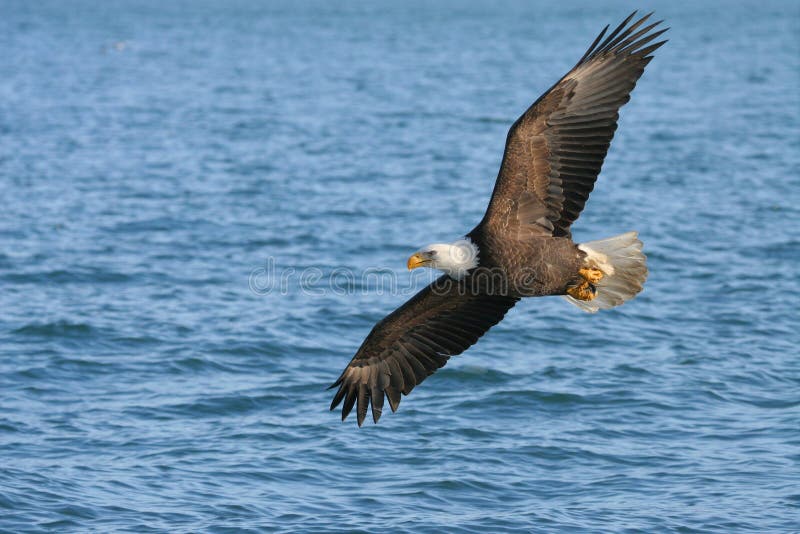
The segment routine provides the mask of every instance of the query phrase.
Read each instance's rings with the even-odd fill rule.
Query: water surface
[[[800,11],[796,2],[653,3],[672,28],[628,105],[599,182],[573,234],[581,242],[637,229],[646,245],[651,273],[644,294],[618,310],[589,316],[557,299],[525,300],[483,340],[404,398],[399,411],[361,429],[327,411],[333,381],[373,325],[425,282],[403,271],[406,257],[425,243],[455,240],[478,221],[489,198],[509,124],[578,59],[603,25],[620,21],[632,8],[626,1],[553,6],[546,2],[408,3],[22,2],[0,4],[0,476],[0,531],[358,531],[457,532],[621,530],[731,532],[796,530],[800,513],[800,369],[797,304],[800,249]],[[395,292],[357,278],[344,295],[325,284],[340,267],[358,274],[375,267],[397,274]],[[289,275],[284,288],[259,285],[266,268]],[[300,284],[308,268],[324,276],[314,284]]]

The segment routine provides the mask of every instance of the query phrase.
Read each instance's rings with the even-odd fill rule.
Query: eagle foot
[[[582,277],[592,285],[597,284],[603,279],[604,273],[600,269],[592,268],[581,268],[579,271],[579,275]]]
[[[567,293],[569,295],[577,300],[586,301],[592,301],[596,296],[596,289],[594,285],[586,279],[581,283],[567,288]]]

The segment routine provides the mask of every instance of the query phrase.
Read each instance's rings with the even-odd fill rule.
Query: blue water
[[[328,410],[331,384],[374,324],[426,282],[405,272],[405,258],[423,244],[455,240],[477,222],[487,204],[509,124],[577,60],[602,26],[622,19],[633,7],[625,1],[557,6],[548,2],[427,3],[17,2],[1,1],[0,20],[0,531],[419,532],[581,531],[784,532],[800,529],[800,364],[797,303],[800,287],[800,8],[797,2],[651,2],[672,29],[626,108],[599,183],[573,233],[579,242],[639,229],[652,271],[643,294],[620,309],[589,316],[557,298],[525,300],[479,343],[412,392],[396,412],[360,429]],[[359,275],[378,267],[397,275],[388,291]]]

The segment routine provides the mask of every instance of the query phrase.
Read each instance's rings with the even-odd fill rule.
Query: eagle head
[[[407,263],[408,270],[412,270],[419,267],[427,267],[439,270],[458,280],[462,279],[468,271],[478,266],[479,258],[479,249],[468,237],[449,244],[438,243],[428,245],[410,256]]]

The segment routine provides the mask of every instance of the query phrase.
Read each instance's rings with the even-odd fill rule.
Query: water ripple
[[[407,297],[358,280],[352,294],[303,292],[298,275],[307,270],[384,268],[414,288],[403,259],[426,243],[455,239],[479,220],[492,190],[507,129],[513,119],[573,63],[594,31],[630,9],[616,0],[572,6],[520,1],[438,3],[274,2],[111,3],[102,9],[82,0],[67,3],[15,2],[0,18],[0,311],[0,532],[162,532],[788,532],[797,530],[800,409],[796,314],[800,164],[800,46],[794,2],[660,3],[658,13],[674,28],[627,105],[602,175],[573,233],[579,242],[637,229],[645,244],[651,274],[643,294],[620,309],[588,317],[558,299],[523,300],[489,334],[403,399],[399,412],[359,430],[327,411],[330,384],[376,322]],[[250,275],[273,260],[277,284],[264,294],[251,290]]]

